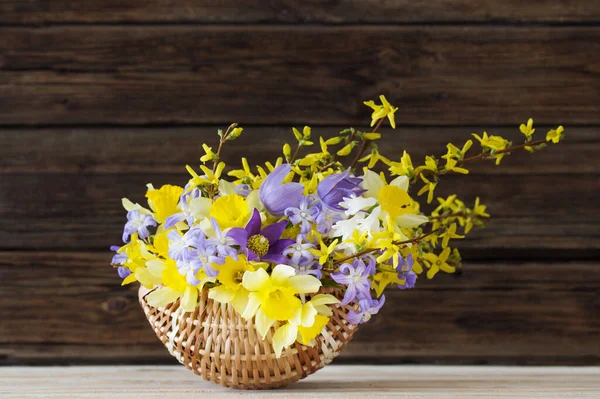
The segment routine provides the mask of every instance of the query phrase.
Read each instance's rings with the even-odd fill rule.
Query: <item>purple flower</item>
[[[176,261],[176,264],[178,271],[181,275],[186,277],[186,280],[190,285],[195,286],[199,285],[202,282],[195,276],[200,269],[196,263],[195,265],[194,260],[190,254],[186,254],[182,259]]]
[[[360,310],[357,312],[353,310],[349,311],[347,317],[348,321],[352,324],[360,324],[369,321],[372,315],[377,314],[385,302],[385,295],[383,294],[379,300],[369,298],[367,299],[359,299],[359,306]]]
[[[315,248],[315,245],[310,243],[303,243],[304,236],[300,234],[297,237],[296,242],[283,251],[284,256],[291,255],[291,265],[297,265],[304,261],[308,260],[312,261],[314,257],[308,250],[310,248]]]
[[[148,229],[149,226],[156,226],[157,224],[151,215],[147,214],[142,214],[139,210],[135,210],[135,209],[128,212],[127,215],[128,222],[125,224],[122,238],[125,243],[127,243],[130,236],[135,233],[138,233],[138,237],[141,239],[145,239],[149,237],[150,233]]]
[[[330,209],[323,207],[320,211],[316,219],[317,231],[322,234],[326,234],[330,232],[334,224],[341,220],[343,213],[330,210]]]
[[[192,242],[193,249],[184,255],[183,260],[188,260],[196,272],[203,268],[207,276],[214,277],[218,275],[218,270],[214,269],[213,264],[223,264],[225,261],[223,257],[217,255],[217,248],[211,244],[204,234],[195,236]]]
[[[362,178],[349,175],[351,174],[349,169],[345,171],[346,172],[331,175],[322,180],[317,187],[317,194],[324,205],[330,209],[338,211],[342,211],[344,210],[339,204],[344,201],[344,197],[351,197],[353,194],[359,196],[366,191],[359,186],[362,182]]]
[[[345,294],[341,305],[345,305],[351,302],[358,297],[359,299],[370,298],[370,293],[371,283],[369,279],[371,269],[370,265],[366,265],[361,259],[355,259],[352,265],[348,263],[345,263],[341,265],[338,272],[331,274],[331,278],[338,283],[347,286]]]
[[[194,188],[189,191],[190,186],[189,182],[185,187],[183,194],[180,197],[179,207],[182,212],[172,215],[166,218],[164,225],[164,229],[170,229],[178,223],[187,220],[188,225],[192,225],[194,220],[190,213],[190,200],[201,197],[201,193],[198,188]]]
[[[291,165],[287,164],[283,164],[273,170],[262,183],[259,193],[260,199],[269,213],[275,216],[283,216],[287,208],[297,207],[303,195],[304,186],[299,183],[290,183],[282,184],[285,178],[291,170]]]
[[[398,273],[398,278],[405,280],[404,284],[398,284],[398,288],[403,289],[409,289],[414,287],[416,282],[417,276],[412,270],[414,260],[411,253],[406,258],[401,260],[398,265],[396,269]]]
[[[117,270],[118,274],[120,278],[125,278],[129,276],[132,272],[127,268],[122,266],[119,266]]]
[[[288,263],[296,270],[296,275],[304,275],[308,274],[313,275],[320,280],[322,277],[322,265],[312,259],[301,258],[299,262],[295,262],[292,258]]]
[[[124,265],[128,259],[127,255],[123,252],[120,253],[118,252],[120,248],[119,246],[111,246],[110,249],[112,252],[116,252],[111,261],[112,266],[113,265]]]
[[[169,239],[169,249],[168,253],[169,257],[175,260],[179,260],[183,259],[183,256],[190,253],[198,240],[203,241],[206,237],[204,232],[198,227],[192,227],[183,235],[177,230],[173,230],[166,234]]]
[[[302,197],[297,207],[290,207],[285,210],[285,216],[287,216],[293,225],[301,224],[301,234],[307,234],[311,229],[311,222],[315,222],[316,217],[319,212],[319,208],[316,206],[314,201],[309,197]]]
[[[215,235],[215,237],[207,240],[207,244],[215,247],[217,251],[220,256],[229,256],[238,261],[238,251],[230,246],[234,245],[238,245],[237,241],[223,232],[218,225],[215,219],[211,217],[211,222]]]
[[[277,223],[267,226],[261,230],[261,219],[258,210],[254,209],[252,216],[245,228],[233,228],[226,234],[235,240],[246,253],[248,260],[261,260],[270,261],[279,264],[287,262],[288,258],[281,253],[295,241],[291,239],[280,239],[287,225],[287,221],[283,220]]]
[[[252,191],[250,186],[246,184],[238,184],[235,188],[235,192],[239,195],[246,197],[250,194],[251,190]]]

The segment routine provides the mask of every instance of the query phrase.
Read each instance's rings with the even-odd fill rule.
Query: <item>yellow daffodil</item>
[[[527,124],[521,124],[520,127],[520,132],[524,135],[526,136],[527,140],[530,140],[532,135],[534,134],[535,130],[533,127],[533,119],[529,118]]]
[[[451,248],[447,247],[438,255],[433,254],[435,253],[426,253],[422,256],[428,263],[429,269],[427,273],[427,278],[430,279],[434,277],[440,270],[449,273],[455,273],[455,268],[447,263],[448,258],[451,252]]]
[[[387,100],[384,95],[380,95],[379,97],[382,104],[380,105],[375,104],[372,100],[363,102],[365,103],[363,104],[373,109],[371,126],[374,126],[377,121],[387,116],[391,125],[395,130],[396,126],[394,113],[399,109],[397,107],[393,107]]]
[[[164,223],[167,217],[179,212],[178,204],[180,197],[183,192],[183,188],[178,186],[168,185],[164,185],[159,189],[151,189],[147,191],[146,195],[150,207],[153,212],[154,218],[158,223]]]
[[[216,280],[222,284],[212,288],[209,291],[208,297],[218,302],[231,304],[237,312],[241,314],[245,309],[248,302],[249,291],[243,287],[242,282],[243,276],[246,271],[255,271],[254,267],[248,263],[244,255],[239,255],[237,261],[231,257],[225,257],[225,263],[216,267],[219,272]]]
[[[222,196],[214,201],[210,209],[210,216],[215,218],[219,226],[223,229],[234,227],[244,227],[251,215],[250,210],[246,201],[241,195],[235,194]]]
[[[557,129],[553,129],[548,132],[546,136],[546,141],[552,141],[554,144],[559,143],[563,136],[564,127],[560,125]]]

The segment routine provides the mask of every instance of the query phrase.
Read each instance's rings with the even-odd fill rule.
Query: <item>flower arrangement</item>
[[[541,139],[533,141],[533,120],[520,126],[525,141],[517,146],[499,135],[473,134],[480,147],[475,153],[472,139],[459,146],[448,144],[446,153],[440,157],[427,156],[422,165],[414,166],[407,151],[396,161],[382,155],[376,144],[381,135],[378,130],[387,119],[394,129],[396,109],[381,95],[379,104],[368,100],[364,104],[372,109],[370,128],[364,131],[349,127],[330,139],[319,138],[315,147],[310,128],[293,129],[296,145],[284,144],[281,158],[253,168],[242,158],[243,169],[228,171],[229,181],[224,176],[226,165],[220,158],[224,146],[239,137],[243,130],[234,123],[225,131],[220,130],[217,151],[205,144],[199,172],[189,166],[190,181],[183,187],[168,184],[156,189],[149,183],[147,192],[148,208],[123,198],[127,216],[122,238],[125,245],[112,248],[116,253],[111,261],[125,285],[136,281],[152,291],[145,298],[150,305],[159,308],[177,301],[186,312],[194,312],[204,289],[213,301],[231,306],[245,320],[254,319],[258,334],[264,339],[273,326],[272,343],[276,357],[280,357],[283,350],[296,342],[309,346],[314,344],[330,320],[333,306],[349,306],[346,321],[353,325],[367,322],[385,303],[385,289],[413,289],[421,273],[432,279],[438,272],[453,273],[461,264],[460,252],[450,247],[450,240],[461,239],[475,227],[480,227],[489,215],[478,197],[471,208],[455,195],[435,200],[439,203],[428,216],[422,213],[413,193],[432,204],[435,191],[443,175],[451,173],[468,174],[467,166],[476,161],[493,160],[497,164],[511,152],[522,149],[531,152],[541,150],[548,142],[557,143],[563,138],[563,126],[551,130]],[[324,287],[336,289],[340,296],[325,292]],[[300,156],[311,146],[317,149]]]

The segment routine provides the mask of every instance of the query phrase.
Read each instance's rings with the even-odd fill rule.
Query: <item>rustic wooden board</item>
[[[480,263],[467,263],[461,275],[441,275],[434,280],[419,279],[417,289],[409,291],[391,290],[382,313],[369,323],[361,327],[354,340],[342,354],[341,361],[495,364],[592,364],[600,361],[600,320],[596,317],[600,309],[600,268],[597,262],[514,262]],[[0,364],[172,362],[145,319],[136,299],[136,286],[119,287],[117,273],[108,266],[110,255],[106,252],[0,252],[0,318]]]
[[[15,0],[0,0],[0,22],[10,24],[79,23],[183,22],[216,23],[419,23],[452,22],[456,23],[475,22],[547,22],[558,23],[581,22],[596,22],[600,20],[600,7],[597,2],[581,0],[540,0],[533,2],[524,2],[517,0],[507,0],[500,2],[492,0],[459,0],[455,1],[432,0],[425,3],[406,0],[386,1],[371,0],[323,1],[300,2],[291,0],[279,0],[266,2],[257,0],[180,1],[175,4],[168,0],[130,0],[125,3],[118,0],[92,1],[74,3],[67,0],[45,0],[34,2],[22,2]]]
[[[600,27],[465,27],[433,26],[268,27],[115,26],[32,28],[2,28],[0,46],[0,124],[84,124],[225,123],[233,118],[242,123],[271,124],[285,123],[334,124],[357,123],[364,120],[365,112],[362,101],[384,93],[400,108],[396,115],[401,124],[518,124],[534,113],[540,123],[600,123],[599,103]]]
[[[224,388],[205,381],[180,366],[112,367],[88,367],[34,368],[16,367],[4,369],[0,377],[0,393],[6,393],[12,398],[37,398],[41,396],[49,398],[127,398],[136,397],[169,399],[208,396],[215,399],[237,398],[245,394],[254,397],[293,398],[364,398],[366,394],[375,397],[451,399],[471,397],[484,398],[529,398],[533,397],[588,398],[598,397],[600,386],[600,367],[579,368],[569,367],[544,368],[538,367],[480,367],[398,366],[346,366],[332,365],[325,368],[303,380],[278,390],[251,393]]]

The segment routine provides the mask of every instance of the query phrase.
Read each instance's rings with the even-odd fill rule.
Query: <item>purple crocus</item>
[[[416,273],[412,271],[414,260],[411,253],[406,258],[401,260],[395,270],[398,272],[398,278],[406,281],[402,284],[398,284],[398,288],[403,289],[409,289],[414,287],[416,282],[417,277]]]
[[[347,286],[341,305],[345,305],[351,302],[358,297],[360,299],[369,298],[370,296],[371,283],[369,279],[371,269],[370,265],[366,265],[361,259],[355,259],[352,264],[346,263],[343,264],[339,267],[339,271],[331,274],[331,278],[338,283]]]
[[[290,207],[285,210],[285,214],[293,225],[301,224],[301,234],[307,234],[311,229],[311,222],[315,222],[319,212],[319,208],[314,200],[309,197],[303,196],[300,201],[297,207]]]
[[[122,238],[125,243],[127,243],[131,235],[137,232],[140,239],[145,239],[149,237],[150,233],[148,229],[149,226],[156,226],[157,224],[153,217],[148,214],[142,214],[139,210],[135,209],[128,212],[127,215],[128,222],[125,224]]]
[[[190,190],[190,182],[185,187],[183,194],[180,196],[179,207],[182,211],[166,218],[164,225],[164,229],[170,229],[178,223],[187,220],[188,225],[192,225],[194,220],[190,213],[190,201],[201,196],[201,192],[198,188],[194,188]]]
[[[303,195],[304,187],[301,183],[290,183],[282,184],[285,178],[291,171],[291,164],[282,164],[271,172],[263,182],[260,188],[259,195],[261,201],[269,213],[275,216],[283,216],[286,209],[298,207]]]
[[[210,238],[207,240],[207,244],[216,248],[217,251],[220,256],[228,256],[238,260],[238,253],[237,249],[233,248],[232,245],[238,245],[237,241],[233,238],[229,236],[221,230],[218,224],[214,218],[211,218],[211,223],[215,234],[215,238]]]
[[[377,314],[385,302],[385,295],[382,295],[379,300],[368,298],[359,300],[359,308],[359,312],[352,310],[348,312],[347,319],[351,324],[360,324],[369,321],[372,315]]]
[[[270,261],[278,264],[287,263],[288,258],[281,253],[295,241],[292,239],[280,239],[286,227],[287,221],[283,220],[274,224],[267,226],[261,230],[261,222],[260,213],[255,208],[252,216],[245,228],[233,228],[226,234],[235,240],[246,253],[248,260],[261,260]]]
[[[362,178],[351,175],[349,169],[342,173],[333,174],[327,177],[320,182],[317,188],[317,192],[318,196],[324,205],[328,208],[337,211],[342,211],[344,210],[339,204],[344,201],[344,197],[350,197],[353,195],[359,196],[366,191],[359,186],[362,182]]]
[[[297,265],[304,261],[308,260],[312,261],[314,258],[312,254],[307,250],[310,248],[315,248],[315,245],[311,243],[303,243],[305,237],[301,234],[297,236],[296,242],[283,251],[284,256],[291,255],[291,264]]]

